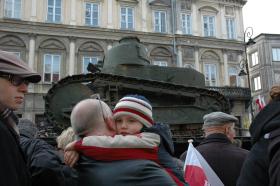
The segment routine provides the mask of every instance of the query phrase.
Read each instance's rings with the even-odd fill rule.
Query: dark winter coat
[[[239,186],[245,186],[249,185],[260,186],[276,186],[280,185],[280,135],[279,128],[280,130],[280,100],[276,100],[267,105],[263,110],[261,110],[252,123],[250,127],[250,131],[253,141],[253,145],[251,151],[246,160],[242,169],[238,183]]]
[[[150,128],[144,128],[143,131],[146,132],[152,132],[157,134],[160,135],[161,139],[161,142],[159,147],[158,158],[161,165],[165,168],[170,169],[175,176],[182,182],[184,183],[185,182],[182,169],[178,166],[178,164],[173,157],[174,153],[174,147],[173,143],[172,136],[169,126],[161,123],[157,123]]]
[[[20,140],[20,144],[26,158],[28,167],[30,171],[31,175],[32,182],[32,186],[45,186],[43,185],[50,186],[48,185],[57,186],[63,186],[65,185],[70,186],[75,185],[75,172],[69,167],[63,164],[54,147],[50,145],[46,142],[44,140],[31,138],[32,137],[22,134],[21,133]]]
[[[217,133],[218,134],[212,134],[206,137],[196,148],[202,155],[221,180],[225,186],[236,186],[237,180],[239,176],[242,165],[249,151],[240,148],[236,146],[230,142],[226,135]]]
[[[96,161],[82,156],[81,157],[76,168],[78,175],[78,186],[88,186],[92,185],[101,186],[114,186],[112,185],[121,186],[176,186],[176,183],[172,179],[159,165],[154,162],[147,160],[127,160],[107,162]]]
[[[24,156],[21,150],[19,143],[18,136],[14,130],[5,123],[4,122],[0,120],[0,150],[1,148],[0,157],[0,185],[3,186],[31,186],[30,176],[28,172],[28,170],[25,163]]]

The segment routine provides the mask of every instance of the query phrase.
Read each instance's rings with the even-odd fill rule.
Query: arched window
[[[79,61],[82,62],[77,64],[78,72],[84,73],[88,73],[87,69],[88,63],[97,64],[99,60],[102,60],[104,55],[104,51],[102,47],[98,44],[94,42],[90,41],[91,42],[86,42],[81,45],[78,50],[79,54]]]
[[[48,39],[44,41],[39,45],[39,54],[42,60],[41,64],[42,66],[43,82],[46,83],[56,82],[60,80],[63,75],[63,74],[67,74],[65,70],[66,68],[66,48],[64,44],[60,41],[56,39]]]
[[[172,55],[170,51],[167,49],[163,47],[157,47],[152,50],[150,54],[151,60],[154,65],[165,66],[170,66],[171,64],[172,59]]]

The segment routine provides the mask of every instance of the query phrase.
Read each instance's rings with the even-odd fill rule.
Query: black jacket
[[[140,186],[176,186],[175,182],[172,179],[166,172],[155,163],[151,161],[147,160],[127,160],[107,162],[96,161],[85,157],[81,156],[76,169],[78,173],[78,186]]]
[[[22,152],[19,144],[18,137],[14,130],[6,124],[0,120],[0,147],[1,151],[0,156],[0,185],[3,186],[31,186],[30,175],[29,176],[28,170],[25,163],[24,156]]]
[[[250,127],[250,132],[252,137],[253,145],[251,151],[246,160],[242,169],[238,183],[239,186],[245,186],[249,185],[264,186],[272,185],[270,186],[276,186],[280,185],[280,151],[280,137],[273,134],[280,129],[280,100],[277,100],[270,103],[262,110],[261,110],[252,123]],[[266,134],[270,134],[265,137],[263,136]]]
[[[210,166],[221,180],[225,186],[236,186],[237,180],[239,176],[242,165],[245,159],[249,152],[249,151],[240,148],[231,143],[229,139],[225,136],[227,135],[216,133],[218,134],[212,134],[206,137],[196,148],[206,160]],[[185,156],[181,158],[185,158],[186,154]]]
[[[178,164],[173,157],[174,153],[174,147],[173,143],[172,136],[169,126],[165,124],[159,123],[157,123],[152,126],[152,127],[148,128],[144,128],[142,131],[147,132],[151,132],[160,135],[161,140],[159,148],[158,156],[160,164],[165,168],[170,169],[172,172],[183,184],[187,185],[189,184],[186,184],[184,179],[183,172],[179,166],[178,165]]]
[[[45,186],[43,185],[50,186],[48,185],[57,186],[63,186],[65,185],[70,186],[75,185],[75,174],[74,170],[67,166],[63,164],[54,147],[50,145],[46,142],[40,139],[35,139],[21,133],[20,140],[20,144],[23,151],[26,157],[28,167],[30,171],[31,175],[32,182],[32,186]]]

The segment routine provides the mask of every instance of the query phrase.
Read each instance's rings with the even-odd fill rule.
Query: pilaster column
[[[221,31],[221,36],[223,39],[227,39],[227,33],[226,24],[225,11],[225,7],[221,5],[220,8],[221,12],[220,10],[221,19],[221,23],[220,25]]]
[[[199,58],[199,50],[196,46],[195,51],[195,69],[200,72]]]
[[[192,12],[192,22],[191,20],[192,24],[192,32],[194,36],[199,36],[199,31],[198,27],[199,29],[199,23],[202,21],[198,21],[198,15],[197,15],[198,13],[197,8],[195,2],[196,1],[192,1],[192,8],[191,6]]]
[[[143,0],[141,1],[142,3],[142,30],[143,32],[147,32],[147,0]]]
[[[178,67],[183,67],[182,54],[182,47],[180,46],[176,47],[178,48],[177,55],[178,55],[177,58],[177,63]]]
[[[69,61],[69,75],[73,75],[74,74],[75,60],[75,38],[70,38],[70,46]]]
[[[223,55],[224,65],[224,86],[229,86],[230,85],[229,82],[228,67],[228,59],[227,52],[225,51],[223,51]]]
[[[76,25],[76,0],[71,0],[71,14],[70,25]]]
[[[113,13],[113,1],[112,0],[108,0],[107,4],[108,2],[108,21],[107,28],[113,28],[113,19],[112,21],[113,16],[112,11]]]
[[[28,66],[32,69],[34,69],[35,53],[35,36],[36,35],[32,34],[31,33],[29,43],[29,47],[28,62]]]
[[[236,32],[237,38],[239,41],[243,41],[244,23],[243,25],[243,15],[242,8],[238,7],[235,12],[236,14],[236,20],[235,25],[239,25],[240,26],[236,26]]]
[[[37,17],[37,15],[36,11],[37,13],[37,2],[36,4],[37,0],[32,0],[31,5],[31,14],[30,21],[36,21],[37,19],[36,15]]]

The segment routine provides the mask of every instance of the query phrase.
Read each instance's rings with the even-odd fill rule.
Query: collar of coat
[[[226,143],[231,144],[231,142],[227,137],[225,134],[217,133],[213,134],[211,134],[208,136],[203,140],[202,141],[200,144],[201,145],[203,144],[216,142],[221,143]]]

